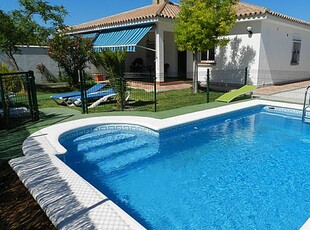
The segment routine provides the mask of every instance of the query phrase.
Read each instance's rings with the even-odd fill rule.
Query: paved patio
[[[193,81],[189,80],[191,81],[174,81],[168,82],[156,83],[156,91],[159,92],[163,92],[173,90],[187,89],[192,87],[191,82]],[[154,83],[143,82],[133,81],[128,81],[128,83],[129,87],[137,89],[143,89],[148,92],[152,92],[154,89]]]
[[[281,85],[266,86],[260,87],[256,90],[255,91],[256,94],[263,95],[270,95],[283,92],[291,91],[296,89],[305,88],[310,85],[310,81],[302,81],[300,82],[290,83],[282,85]]]

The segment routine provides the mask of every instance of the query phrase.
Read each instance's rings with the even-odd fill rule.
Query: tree
[[[19,70],[19,68],[14,57],[14,54],[21,52],[18,45],[46,45],[49,37],[56,32],[56,31],[65,27],[64,22],[64,18],[67,14],[67,12],[63,6],[52,6],[43,0],[18,0],[21,7],[21,10],[14,10],[10,12],[5,12],[0,9],[0,51],[5,53],[13,62],[17,70]],[[42,25],[41,25],[35,20],[40,20]]]
[[[176,21],[175,41],[179,50],[182,51],[188,50],[193,52],[193,92],[197,94],[198,88],[198,82],[197,59],[198,52],[208,50],[218,46],[225,46],[229,41],[223,37],[227,35],[234,24],[236,19],[234,6],[239,0],[181,0],[181,7],[180,12]]]
[[[126,83],[124,77],[125,65],[126,51],[119,50],[115,51],[110,50],[106,50],[95,54],[94,60],[94,64],[97,66],[102,66],[104,69],[111,85],[116,91],[117,93],[116,97],[117,103],[117,107],[123,109],[123,106],[125,101]]]
[[[93,46],[91,38],[83,38],[80,36],[69,37],[71,36],[62,33],[58,33],[50,40],[49,45],[49,50],[48,52],[49,56],[59,63],[60,67],[62,67],[65,71],[68,76],[70,86],[76,87],[78,84],[78,70],[82,70],[86,67],[86,63],[92,60],[93,56]]]

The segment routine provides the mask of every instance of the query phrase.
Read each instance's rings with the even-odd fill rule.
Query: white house
[[[217,47],[213,50],[201,52],[200,59],[198,65],[199,81],[205,81],[207,69],[211,70],[211,77],[214,81],[226,83],[242,83],[244,76],[239,70],[248,67],[249,83],[257,85],[274,84],[305,79],[309,79],[310,65],[310,23],[283,15],[272,11],[266,8],[251,4],[240,2],[236,5],[237,20],[228,37],[230,41],[226,47]],[[126,72],[153,72],[158,82],[164,82],[167,78],[180,79],[192,79],[192,66],[193,56],[191,52],[179,52],[174,41],[174,21],[180,10],[180,6],[166,0],[153,0],[153,4],[145,7],[74,26],[70,34],[81,34],[85,37],[93,37],[95,49],[126,49],[128,52],[126,60]]]

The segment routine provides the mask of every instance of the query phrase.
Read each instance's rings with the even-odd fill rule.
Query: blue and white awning
[[[154,25],[146,25],[148,26],[131,27],[123,28],[119,28],[107,31],[102,31],[97,37],[94,42],[94,47],[95,51],[99,52],[100,51],[109,49],[114,50],[125,50],[128,52],[135,52],[135,50],[137,45],[142,39],[151,29]]]

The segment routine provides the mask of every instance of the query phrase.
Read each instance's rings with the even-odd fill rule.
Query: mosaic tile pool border
[[[59,142],[61,142],[75,138],[82,135],[88,134],[95,131],[108,130],[127,130],[143,132],[149,135],[154,136],[160,136],[160,138],[167,137],[167,135],[172,135],[179,132],[190,129],[199,129],[196,127],[206,127],[218,122],[226,122],[226,120],[236,119],[240,116],[245,116],[264,111],[273,114],[288,115],[293,116],[298,118],[301,117],[302,112],[300,109],[290,108],[260,104],[241,109],[212,116],[198,120],[193,121],[169,127],[156,131],[150,128],[139,125],[130,124],[122,123],[109,123],[93,125],[86,126],[71,130],[60,135]]]
[[[127,130],[143,132],[149,135],[156,136],[160,135],[155,131],[149,128],[144,127],[139,125],[123,124],[118,124],[112,123],[110,124],[102,124],[87,126],[75,129],[76,130],[71,130],[61,135],[60,134],[59,141],[61,142],[81,136],[87,134],[97,131],[108,130]]]
[[[264,106],[263,110],[268,112],[271,113],[277,114],[288,115],[296,117],[300,117],[301,119],[302,114],[302,110],[296,109],[287,108],[283,107],[269,106]]]
[[[255,106],[242,109],[218,115],[210,116],[212,117],[205,118],[187,123],[178,125],[173,127],[169,127],[160,131],[160,135],[172,135],[173,133],[188,129],[196,129],[196,127],[203,126],[208,126],[218,122],[224,122],[227,120],[233,119],[239,116],[243,116],[253,114],[261,111],[265,105],[255,105]]]

